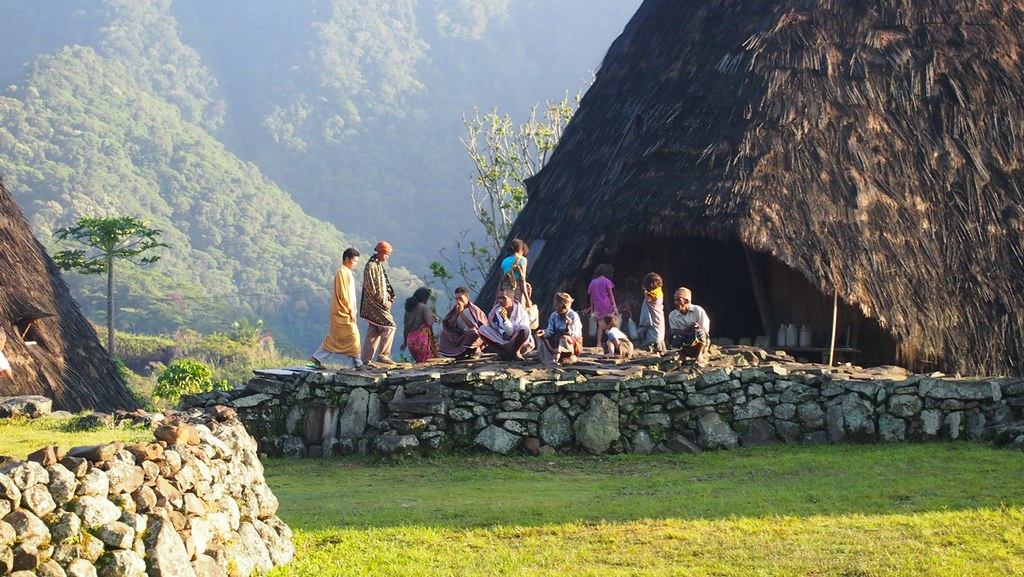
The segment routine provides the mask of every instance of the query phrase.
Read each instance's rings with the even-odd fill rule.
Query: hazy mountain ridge
[[[121,266],[121,290],[127,310],[120,317],[121,325],[152,333],[185,324],[210,331],[244,315],[262,318],[288,341],[305,345],[320,336],[330,279],[344,249],[351,244],[368,251],[371,242],[339,233],[334,226],[309,217],[285,193],[262,176],[255,166],[241,161],[200,128],[181,119],[180,109],[140,89],[119,62],[105,60],[89,47],[73,47],[38,60],[31,75],[12,93],[19,98],[0,97],[0,170],[25,208],[42,241],[48,242],[55,227],[81,215],[132,214],[153,220],[170,246],[159,263],[144,270]],[[68,275],[88,309],[102,309],[94,296],[102,293],[103,278]],[[403,269],[394,270],[395,281],[407,294],[419,283]]]
[[[357,3],[335,0],[285,4],[268,0],[69,0],[47,3],[0,0],[0,8],[16,26],[0,56],[0,171],[44,243],[56,228],[84,215],[123,214],[153,219],[173,247],[153,269],[121,268],[120,321],[137,330],[154,331],[185,324],[201,329],[217,328],[241,316],[258,316],[286,340],[304,347],[315,345],[324,330],[330,278],[346,245],[356,245],[367,257],[373,242],[384,237],[396,244],[394,279],[404,297],[420,282],[401,265],[423,272],[439,246],[473,223],[468,206],[470,166],[458,138],[462,135],[461,113],[477,106],[525,114],[532,103],[576,91],[638,2],[546,2],[407,0]],[[88,312],[96,308],[102,279],[69,276]],[[561,75],[565,82],[541,78],[560,66],[580,71]],[[566,33],[565,15],[574,16],[572,33]],[[579,45],[590,43],[590,56],[582,57]]]
[[[221,139],[241,156],[257,164],[305,208],[346,230],[368,237],[385,237],[417,254],[416,269],[421,271],[455,230],[475,225],[468,203],[472,167],[459,140],[465,133],[461,116],[477,107],[488,110],[495,106],[524,120],[531,106],[546,99],[558,99],[581,88],[638,5],[638,0],[487,1],[383,0],[355,3],[344,0],[318,0],[304,4],[297,13],[284,13],[263,2],[176,0],[170,9],[180,21],[181,37],[198,51],[217,77],[230,105]],[[400,212],[415,205],[415,218]],[[210,34],[211,29],[231,30],[231,34]],[[273,16],[274,26],[264,25]]]

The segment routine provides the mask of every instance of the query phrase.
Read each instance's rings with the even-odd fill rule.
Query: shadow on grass
[[[355,529],[413,526],[463,528],[633,521],[647,519],[713,519],[751,517],[909,513],[1024,505],[1024,476],[1020,475],[1023,454],[975,443],[936,443],[913,445],[844,445],[809,447],[779,446],[689,455],[587,457],[458,457],[379,464],[367,459],[273,460],[266,463],[266,479],[280,502],[279,515],[295,529],[312,530],[340,527]]]

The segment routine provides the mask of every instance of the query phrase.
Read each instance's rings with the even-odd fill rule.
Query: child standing
[[[627,335],[618,328],[618,317],[615,315],[605,315],[599,319],[600,328],[606,336],[606,340],[603,345],[603,350],[606,355],[616,357],[627,358],[631,357],[633,350],[633,346]]]
[[[638,336],[639,348],[650,351],[661,353],[665,351],[664,339],[665,333],[665,323],[663,302],[662,277],[656,273],[650,272],[645,275],[643,282],[644,296],[640,312]]]
[[[587,291],[590,296],[591,306],[585,311],[593,315],[598,319],[618,313],[614,291],[614,283],[609,279],[613,274],[613,267],[608,264],[601,264],[595,270],[595,277],[590,283]],[[602,340],[604,333],[603,325],[599,324],[597,335],[597,347],[602,348]]]

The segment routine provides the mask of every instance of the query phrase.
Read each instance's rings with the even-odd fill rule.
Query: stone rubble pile
[[[223,407],[171,416],[154,431],[154,442],[126,445],[120,442],[62,450],[50,445],[30,455],[27,461],[9,461],[0,468],[0,575],[57,577],[204,576],[232,575],[247,576],[289,562],[294,554],[291,529],[277,516],[278,502],[265,481],[256,445],[232,410]]]
[[[717,351],[712,367],[696,368],[671,355],[644,357],[621,363],[588,356],[574,365],[555,367],[487,361],[443,362],[373,371],[262,370],[242,388],[185,398],[184,406],[204,407],[219,404],[234,407],[266,455],[296,457],[352,454],[428,454],[471,448],[504,454],[519,451],[534,454],[692,452],[776,443],[811,444],[849,442],[891,442],[940,439],[992,439],[1003,444],[1024,445],[1024,379],[960,379],[937,375],[915,375],[896,367],[831,367],[801,363],[750,346]]]

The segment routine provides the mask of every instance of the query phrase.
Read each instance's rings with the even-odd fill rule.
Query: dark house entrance
[[[742,338],[754,344],[759,336],[768,336],[770,350],[785,349],[794,356],[817,362],[826,359],[831,337],[834,297],[811,285],[803,276],[767,254],[747,251],[739,243],[696,237],[681,237],[674,239],[649,240],[621,245],[616,253],[592,256],[590,268],[582,272],[570,289],[578,300],[578,310],[590,306],[586,290],[596,266],[604,262],[612,263],[619,305],[629,304],[635,319],[639,313],[642,292],[641,283],[646,272],[656,272],[664,278],[666,323],[668,312],[673,308],[672,294],[677,287],[686,286],[692,290],[694,303],[704,307],[711,319],[713,339],[725,337],[738,344]],[[840,299],[837,309],[836,346],[841,349],[851,349],[836,355],[836,361],[850,361],[866,366],[896,363],[896,343],[874,320],[864,316],[857,307],[846,304]],[[777,340],[778,327],[783,324],[793,324],[797,332],[805,325],[810,329],[811,339],[807,346],[779,346]]]

